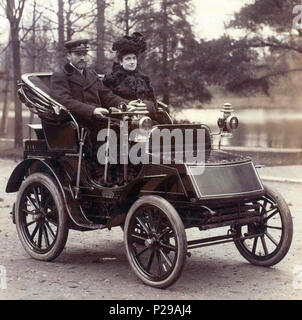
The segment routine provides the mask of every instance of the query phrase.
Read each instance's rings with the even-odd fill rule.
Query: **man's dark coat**
[[[81,73],[68,63],[65,66],[61,72],[56,72],[52,75],[51,82],[51,97],[70,110],[76,118],[82,122],[93,120],[93,112],[96,107],[104,107],[102,108],[117,107],[121,102],[125,101],[111,92],[111,90],[104,86],[102,82],[98,77],[97,73],[93,70],[86,68],[83,76]]]

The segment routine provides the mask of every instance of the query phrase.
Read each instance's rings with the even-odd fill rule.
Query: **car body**
[[[289,249],[292,238],[292,221],[289,209],[281,195],[263,184],[251,159],[240,155],[214,148],[212,140],[214,133],[204,124],[174,124],[165,105],[161,104],[156,117],[156,122],[146,140],[150,142],[151,133],[160,130],[174,131],[204,130],[204,162],[176,162],[177,146],[171,145],[171,161],[167,164],[162,161],[132,165],[124,164],[111,165],[108,161],[103,165],[98,164],[87,143],[87,130],[79,125],[69,110],[52,99],[49,94],[49,89],[51,73],[23,74],[19,92],[20,100],[41,119],[41,125],[30,125],[38,138],[25,141],[24,160],[18,164],[8,180],[6,192],[18,192],[12,212],[20,240],[26,251],[35,259],[48,261],[57,258],[66,244],[69,229],[85,231],[122,227],[127,257],[134,272],[145,284],[159,288],[169,287],[179,278],[190,249],[233,241],[240,252],[251,263],[262,266],[271,266],[283,259]],[[114,121],[126,119],[127,123],[143,123],[144,118],[151,117],[145,107],[138,107],[133,111],[126,110],[110,113],[108,117],[108,130]],[[187,241],[186,232],[191,228],[199,228],[201,235],[203,230],[228,227],[228,232],[218,236]],[[238,121],[230,116],[231,109],[226,104],[223,118],[219,120],[220,134],[232,132],[232,123],[238,126]],[[160,147],[157,155],[161,160],[166,154]],[[147,155],[153,155],[155,151],[148,144]],[[127,139],[132,146],[135,140]],[[113,178],[109,179],[111,170]]]

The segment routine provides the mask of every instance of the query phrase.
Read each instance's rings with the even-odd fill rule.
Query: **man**
[[[84,124],[92,129],[98,129],[93,127],[98,123],[97,118],[103,118],[108,111],[107,108],[112,107],[118,107],[125,103],[126,101],[115,95],[106,87],[103,84],[94,70],[87,68],[88,52],[88,42],[87,38],[82,40],[72,40],[65,43],[64,45],[67,50],[67,56],[68,62],[64,67],[62,71],[56,72],[52,75],[51,82],[51,96],[57,101],[69,109],[80,124]]]
[[[135,106],[135,101],[130,102],[115,95],[106,87],[103,84],[94,70],[87,68],[88,54],[88,39],[74,40],[66,42],[64,45],[67,50],[67,56],[68,62],[64,67],[62,71],[56,72],[51,77],[51,93],[52,98],[68,108],[81,126],[85,127],[89,131],[90,141],[88,144],[92,153],[91,171],[96,178],[99,179],[99,169],[103,172],[101,167],[95,165],[96,155],[99,144],[96,140],[99,130],[104,128],[107,124],[102,119],[108,112],[108,107],[114,107],[118,108],[126,103]]]

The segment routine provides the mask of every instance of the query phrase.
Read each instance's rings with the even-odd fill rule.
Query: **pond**
[[[239,127],[234,133],[232,138],[227,138],[223,139],[223,145],[241,146],[250,147],[289,148],[302,148],[302,110],[280,109],[266,109],[249,109],[238,110],[233,113],[239,118]],[[178,120],[187,120],[193,122],[201,122],[209,125],[213,132],[218,131],[217,120],[222,114],[219,109],[187,109],[176,114],[175,117]]]
[[[239,119],[239,127],[231,139],[227,138],[223,139],[222,144],[225,145],[253,147],[288,148],[302,148],[302,110],[298,111],[289,109],[268,109],[263,108],[259,109],[249,109],[238,110],[234,113]],[[193,122],[199,122],[209,125],[213,132],[218,131],[217,120],[222,114],[219,109],[186,109],[181,112],[175,113],[175,120],[187,120]],[[13,113],[10,113],[8,132],[5,138],[12,139],[14,132],[14,124]],[[25,140],[29,135],[29,131],[28,126],[24,125],[23,133]],[[24,124],[27,124],[29,121],[29,112],[24,112]],[[39,123],[39,119],[35,116],[34,123]]]

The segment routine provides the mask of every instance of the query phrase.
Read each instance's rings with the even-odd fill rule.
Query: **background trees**
[[[21,147],[23,144],[23,139],[22,130],[23,126],[22,115],[22,108],[21,103],[17,96],[18,80],[21,76],[21,72],[20,41],[20,26],[21,20],[24,10],[25,4],[25,0],[7,0],[0,3],[5,10],[6,16],[9,22],[10,28],[10,44],[12,53],[13,73],[14,102],[15,108],[15,147]]]
[[[191,13],[191,0],[167,0],[153,1],[147,0],[132,2],[132,6],[128,0],[125,0],[125,8],[117,14],[117,22],[121,23],[125,34],[138,30],[146,36],[148,43],[148,50],[145,55],[144,70],[151,76],[155,90],[161,97],[164,103],[168,104],[173,101],[175,103],[180,103],[187,99],[206,98],[206,95],[192,92],[192,79],[190,79],[191,74],[184,72],[187,65],[187,59],[192,60],[193,57],[189,55],[195,44],[195,38],[190,24],[188,18]]]
[[[238,89],[246,87],[256,89],[260,89],[267,93],[277,77],[285,76],[293,72],[302,71],[301,65],[302,45],[302,30],[293,30],[293,23],[294,16],[293,9],[296,5],[301,5],[301,1],[297,0],[255,0],[255,2],[246,5],[236,14],[227,27],[244,30],[246,34],[244,38],[236,43],[241,43],[242,50],[249,51],[259,55],[250,66],[250,76],[243,77],[242,81],[237,81]]]
[[[3,113],[1,129],[4,133],[7,113],[10,100],[9,92],[14,95],[15,125],[15,146],[22,145],[22,111],[20,103],[16,96],[17,83],[22,73],[36,71],[51,71],[65,63],[64,42],[75,37],[87,37],[91,39],[91,62],[99,73],[109,72],[114,58],[111,48],[114,40],[123,35],[138,31],[144,34],[147,40],[148,48],[140,61],[143,71],[150,76],[158,98],[175,107],[183,107],[203,104],[212,98],[214,86],[235,94],[254,94],[259,92],[269,94],[272,86],[282,77],[302,71],[300,65],[302,50],[302,30],[292,30],[293,6],[301,4],[300,0],[256,0],[245,5],[233,17],[226,27],[226,32],[234,29],[241,30],[242,37],[233,38],[227,33],[218,39],[207,40],[199,39],[193,30],[190,20],[194,8],[191,0],[105,0],[52,0],[45,2],[37,0],[1,0],[0,14],[8,20],[10,28],[10,40],[0,43],[0,86],[3,93],[0,100]],[[113,8],[118,5],[119,11]]]

